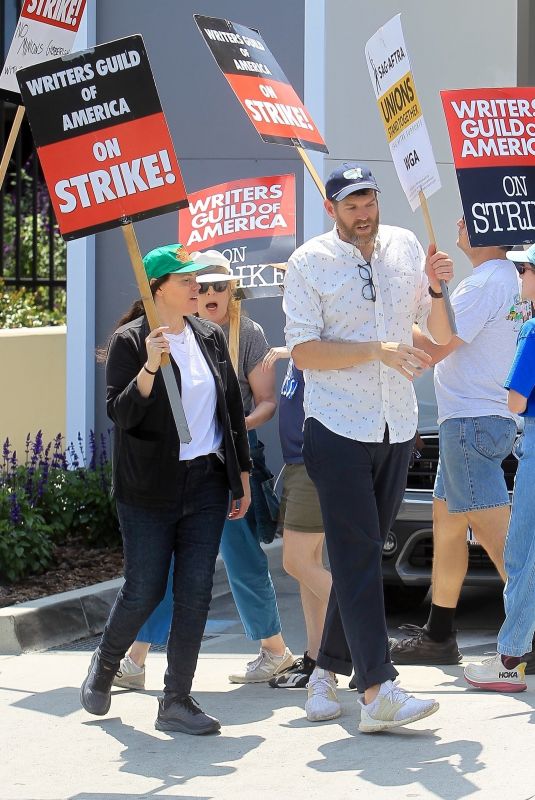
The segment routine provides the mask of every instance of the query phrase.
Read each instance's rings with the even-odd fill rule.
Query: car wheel
[[[385,609],[387,613],[403,612],[415,609],[420,606],[428,593],[429,587],[425,586],[407,586],[399,585],[384,585],[384,591]]]

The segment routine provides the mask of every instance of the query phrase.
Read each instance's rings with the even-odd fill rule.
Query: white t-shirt
[[[180,369],[181,377],[181,394],[185,415],[192,438],[190,444],[180,443],[180,460],[189,460],[218,451],[222,442],[222,431],[217,418],[216,411],[217,398],[214,378],[196,340],[191,327],[186,323],[184,331],[179,334],[165,334],[170,343],[171,354]]]
[[[515,418],[507,406],[507,392],[503,386],[514,357],[518,333],[524,321],[531,317],[531,304],[521,300],[519,280],[513,263],[505,259],[486,261],[474,269],[472,274],[460,283],[451,296],[459,337],[465,342],[435,367],[434,379],[438,408],[438,423],[450,418],[496,415]]]

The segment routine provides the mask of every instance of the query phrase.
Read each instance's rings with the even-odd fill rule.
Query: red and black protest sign
[[[163,113],[142,37],[136,35],[100,45],[91,50],[34,65],[18,72],[17,78],[61,233],[66,240],[77,238],[126,223],[172,211],[187,205],[187,198],[169,130]]]
[[[327,152],[327,148],[310,115],[257,30],[224,19],[194,15],[198,27],[219,66],[258,133],[265,142],[296,146]]]
[[[280,269],[272,268],[273,264],[285,264],[296,245],[295,178],[293,174],[242,179],[213,186],[189,195],[189,207],[179,211],[179,239],[190,252],[217,249],[229,259],[240,288],[257,290],[269,287],[281,287],[285,276]]]
[[[441,92],[452,148],[469,239],[472,246],[515,245],[535,242],[535,88],[513,87],[505,88],[462,89]]]

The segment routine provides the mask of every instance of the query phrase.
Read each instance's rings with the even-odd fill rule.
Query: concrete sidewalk
[[[529,692],[510,697],[466,690],[461,667],[432,668],[400,667],[402,686],[440,699],[441,709],[435,716],[397,732],[368,736],[358,733],[357,693],[346,690],[347,679],[340,680],[343,717],[329,723],[309,724],[303,714],[306,690],[273,690],[263,685],[241,686],[228,684],[227,674],[242,667],[257,647],[243,636],[231,599],[223,596],[214,603],[199,664],[193,693],[203,708],[219,717],[224,725],[219,736],[200,738],[156,732],[154,720],[165,664],[164,654],[152,653],[147,664],[147,691],[141,694],[114,689],[111,712],[104,718],[91,717],[79,707],[79,685],[86,675],[90,650],[61,650],[0,657],[0,800],[126,800],[155,797],[232,799],[274,797],[278,800],[328,798],[441,798],[451,800],[479,796],[487,800],[507,797],[524,800],[535,796],[535,774],[532,763],[535,741],[535,677],[529,678]],[[274,575],[287,641],[295,652],[303,652],[303,625],[295,583],[275,568]],[[480,608],[478,620],[468,608],[463,615],[462,646],[472,651],[470,657],[482,657],[495,631],[494,607]]]

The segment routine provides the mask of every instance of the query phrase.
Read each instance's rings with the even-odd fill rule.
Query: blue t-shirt
[[[521,416],[535,417],[535,318],[524,323],[519,333],[515,358],[508,377],[505,383],[505,388],[514,390],[528,399],[526,409]]]
[[[304,380],[302,371],[296,368],[292,359],[290,359],[284,381],[282,385],[279,407],[279,433],[284,463],[289,464],[303,463],[303,457],[302,453],[304,416],[303,402],[304,394]]]

